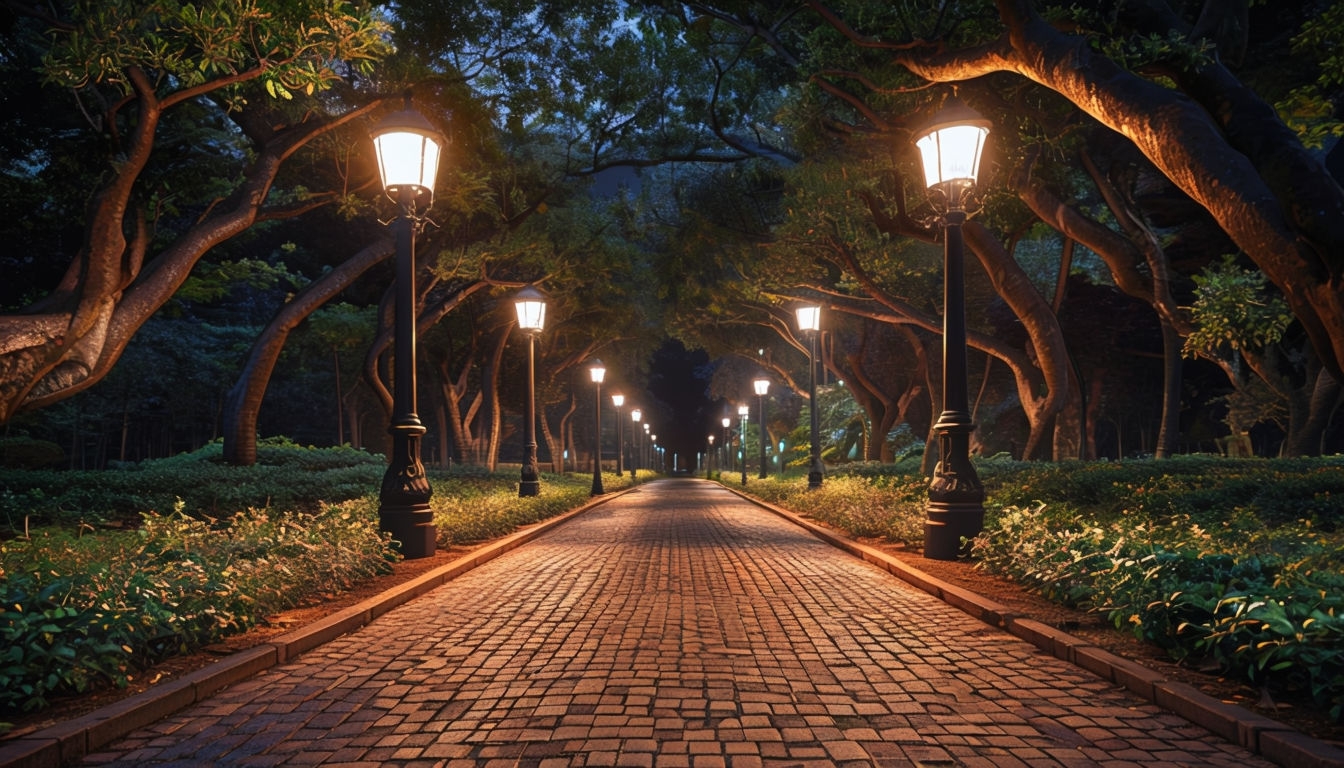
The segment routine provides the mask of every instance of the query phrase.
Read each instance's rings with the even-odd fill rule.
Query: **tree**
[[[0,423],[24,409],[36,408],[66,398],[105,377],[135,332],[183,283],[203,254],[261,220],[293,216],[334,199],[338,193],[271,194],[281,168],[311,143],[355,121],[379,106],[377,99],[358,106],[323,96],[337,88],[351,95],[343,77],[363,72],[386,52],[385,27],[370,12],[343,0],[228,2],[172,10],[155,2],[123,0],[99,4],[55,3],[49,9],[11,3],[7,6],[22,17],[15,28],[19,33],[41,24],[51,31],[42,69],[48,83],[70,94],[69,109],[87,116],[86,130],[105,141],[104,178],[88,204],[82,241],[58,283],[20,312],[0,317]],[[192,114],[186,124],[215,126],[208,147],[179,146],[170,131],[182,127],[172,120],[179,112]],[[48,157],[38,156],[30,172],[37,179],[60,170]],[[196,163],[208,161],[208,176],[191,178]],[[174,197],[185,178],[186,193]]]

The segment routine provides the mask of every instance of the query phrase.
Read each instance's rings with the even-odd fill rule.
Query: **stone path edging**
[[[1285,768],[1344,768],[1344,749],[1306,735],[1282,723],[1214,698],[1187,684],[1168,680],[1160,673],[1096,647],[1061,630],[1032,619],[1015,615],[1011,608],[915,569],[878,549],[857,542],[806,520],[797,514],[722,484],[733,493],[803,528],[824,541],[874,565],[990,625],[1001,628],[1061,660],[1080,666],[1156,705],[1180,715],[1194,723]]]

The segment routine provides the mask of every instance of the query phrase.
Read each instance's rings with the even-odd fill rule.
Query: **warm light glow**
[[[806,306],[797,308],[796,313],[800,331],[818,331],[821,308],[818,306]]]
[[[615,408],[619,408],[623,406],[625,398],[623,394],[613,394],[611,397]]]
[[[745,420],[749,415],[749,406],[744,404],[738,407],[738,413],[740,417]]]
[[[636,422],[640,422],[642,416],[642,412],[639,408],[634,408],[631,413],[632,421]]]
[[[915,142],[920,152],[927,187],[949,184],[960,186],[970,186],[976,184],[983,149],[991,124],[953,96],[933,119],[931,125],[921,131]]]
[[[515,302],[519,328],[529,332],[540,332],[544,327],[546,303],[546,298],[544,294],[533,286],[528,286],[516,293]]]
[[[647,423],[643,423],[643,428],[646,433],[648,433],[649,432],[651,428],[651,424]]]
[[[600,384],[604,379],[606,369],[600,360],[594,360],[589,367],[589,371],[592,382]]]
[[[413,191],[417,200],[423,197],[432,198],[443,138],[426,118],[411,107],[410,97],[407,93],[403,110],[390,114],[378,123],[371,133],[382,183],[386,192],[393,200],[397,200],[402,189],[407,188]]]
[[[731,419],[728,417],[724,417],[721,421],[723,427],[728,428],[731,423]]]
[[[770,380],[761,378],[763,379],[755,379],[753,383],[755,393],[759,396],[767,395],[770,384]]]
[[[715,435],[710,435],[706,437],[708,437],[708,441],[710,445],[712,445],[715,439]]]

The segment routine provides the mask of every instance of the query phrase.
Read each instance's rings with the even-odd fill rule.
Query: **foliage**
[[[825,478],[821,488],[810,490],[795,478],[752,480],[746,489],[751,493],[786,508],[807,509],[809,516],[857,537],[880,538],[913,546],[923,541],[924,502],[927,494],[927,482],[917,477],[887,478],[865,478],[857,476],[838,475]]]
[[[156,661],[246,630],[281,610],[303,604],[316,604],[388,569],[397,556],[386,533],[378,532],[377,498],[366,485],[359,497],[329,505],[310,495],[295,506],[248,509],[223,518],[188,515],[183,501],[166,513],[143,512],[136,530],[98,530],[86,524],[44,528],[0,543],[0,640],[6,650],[0,656],[0,718],[43,709],[57,696],[82,693],[99,686],[124,685]],[[514,475],[460,467],[434,475],[432,504],[441,547],[484,541],[577,507],[589,499],[590,475],[544,475],[540,496],[519,499]],[[226,468],[222,475],[199,476],[192,469],[218,461],[218,449],[154,465],[191,483],[234,484],[229,477],[246,476],[259,487],[269,483],[272,496],[302,473],[339,480],[341,474],[368,462],[351,460],[352,449],[314,451],[277,439],[259,448],[259,466],[284,466],[287,474],[254,476],[250,468]],[[97,473],[106,479],[142,476],[142,467]],[[607,490],[623,488],[634,482],[627,475],[603,477]],[[382,459],[371,465],[382,473]],[[303,484],[310,494],[318,486]]]
[[[384,471],[384,460],[380,456],[348,447],[322,448],[303,447],[280,439],[269,439],[258,446],[258,465],[245,468],[230,467],[222,461],[222,445],[216,441],[195,452],[123,466],[119,471],[73,471],[0,469],[0,532],[52,524],[134,523],[142,512],[153,511],[164,514],[174,510],[199,518],[225,516],[238,509],[270,507],[315,511],[322,502],[337,502],[363,497],[376,490]]]
[[[64,462],[65,455],[60,446],[51,441],[38,439],[26,436],[0,436],[0,467],[24,469],[32,469],[58,466]]]
[[[85,14],[74,19],[72,33],[59,39],[44,61],[48,80],[63,86],[80,88],[93,83],[108,83],[130,94],[128,71],[140,67],[164,73],[163,82],[184,90],[238,81],[238,73],[255,68],[263,71],[266,91],[273,98],[292,99],[297,92],[309,94],[328,88],[342,76],[332,66],[340,61],[366,75],[371,71],[371,62],[388,54],[387,26],[344,0],[302,0],[283,3],[231,2],[180,5],[122,0],[89,6]],[[246,103],[238,89],[226,88],[233,109]]]
[[[1211,662],[1282,697],[1311,700],[1338,719],[1344,716],[1344,532],[1337,528],[1344,515],[1344,458],[1265,461],[1192,456],[1157,461],[1033,464],[994,460],[977,463],[988,492],[986,530],[972,542],[972,555],[981,569],[1008,577],[1060,603],[1102,613],[1119,629],[1129,631],[1188,662]],[[911,546],[921,542],[926,483],[912,467],[856,463],[812,492],[800,480],[752,482],[747,491],[859,536],[879,536]]]
[[[1293,319],[1286,303],[1276,294],[1270,294],[1268,279],[1263,272],[1241,269],[1232,257],[1227,255],[1219,265],[1209,267],[1201,274],[1192,277],[1196,285],[1196,299],[1190,310],[1197,328],[1185,340],[1185,354],[1196,355],[1217,356],[1224,347],[1234,350],[1261,348],[1277,342]]]
[[[144,513],[140,529],[85,535],[87,529],[44,529],[27,538],[0,542],[0,637],[7,650],[0,659],[0,715],[33,711],[47,705],[53,696],[82,692],[96,685],[124,685],[141,669],[166,656],[196,648],[251,627],[276,611],[323,598],[389,568],[393,556],[387,536],[378,531],[375,507],[366,500],[325,506],[317,514],[249,509],[222,520],[190,518],[179,509],[166,514]]]
[[[433,494],[430,501],[434,514],[438,546],[442,548],[483,541],[505,535],[520,527],[544,520],[580,505],[587,500],[591,491],[591,475],[564,474],[541,474],[541,493],[534,497],[518,497],[517,476],[510,474],[485,475],[472,471],[464,477],[455,472],[433,479]],[[603,472],[603,487],[609,492],[629,486],[632,482],[629,476]]]

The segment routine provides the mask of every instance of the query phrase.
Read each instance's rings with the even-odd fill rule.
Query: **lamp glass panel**
[[[916,143],[920,153],[927,186],[932,187],[946,182],[959,181],[974,184],[978,176],[981,154],[990,129],[980,125],[949,125],[937,129],[919,139]]]
[[[409,131],[390,131],[375,137],[374,142],[384,188],[388,191],[409,186],[432,192],[439,158],[439,145],[425,134]]]
[[[817,306],[798,307],[796,313],[800,330],[805,331],[815,331],[819,330],[819,320],[821,308]]]
[[[525,330],[531,330],[538,331],[543,329],[545,317],[546,302],[538,300],[517,300],[515,304],[517,312],[519,327]]]

